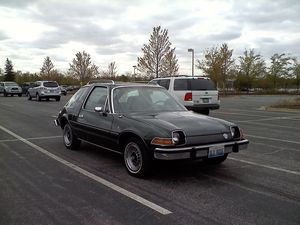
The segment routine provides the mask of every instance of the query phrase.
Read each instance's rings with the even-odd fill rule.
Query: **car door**
[[[110,113],[108,105],[108,92],[107,87],[96,86],[91,92],[80,111],[77,120],[78,124],[80,127],[80,132],[79,136],[86,141],[96,144],[102,147],[112,149],[116,142],[115,138],[116,136],[112,134],[111,129],[113,121],[113,115]],[[97,106],[97,112],[95,109]]]

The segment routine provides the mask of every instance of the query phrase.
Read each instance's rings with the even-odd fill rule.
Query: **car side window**
[[[85,104],[85,109],[88,110],[94,111],[95,107],[102,107],[104,110],[106,100],[107,98],[107,88],[105,87],[95,87],[93,91],[91,93]]]
[[[168,91],[170,83],[170,79],[163,79],[162,81],[161,79],[159,85],[167,89]]]
[[[70,107],[74,107],[76,105],[81,105],[83,102],[85,98],[87,90],[89,89],[85,87],[84,87],[80,89],[71,97],[71,98],[66,105],[66,106]]]

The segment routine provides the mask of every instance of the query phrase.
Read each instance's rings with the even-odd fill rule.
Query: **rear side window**
[[[104,109],[105,104],[107,97],[107,88],[105,87],[95,87],[91,94],[90,95],[85,105],[85,109],[88,110],[94,111],[94,108],[97,107],[102,107]]]
[[[43,86],[44,84],[44,87],[58,87],[58,84],[55,82],[44,82]]]
[[[197,78],[195,79],[175,79],[174,84],[174,90],[183,90],[181,91],[188,90],[196,91],[203,90],[216,90],[216,88],[214,84],[211,80],[207,79],[201,79]]]
[[[81,105],[83,102],[85,98],[86,94],[88,90],[88,88],[84,87],[80,89],[71,97],[71,98],[66,105],[66,106],[70,107],[74,107],[76,105]]]
[[[161,86],[167,89],[168,91],[170,83],[170,79],[161,79],[163,80],[158,80],[158,82],[157,83]]]
[[[175,79],[174,82],[174,90],[190,90],[189,85],[190,87],[189,82],[190,80],[188,79]]]

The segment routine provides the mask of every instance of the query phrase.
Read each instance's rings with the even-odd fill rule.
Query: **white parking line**
[[[0,129],[4,131],[19,140],[30,146],[36,150],[63,164],[68,167],[84,175],[105,186],[114,190],[127,197],[132,199],[137,202],[141,203],[141,204],[154,210],[164,215],[167,215],[172,213],[172,212],[154,203],[149,201],[144,198],[137,195],[106,180],[87,171],[79,167],[74,164],[67,161],[49,152],[41,147],[40,147],[25,139],[11,131],[0,125]]]
[[[263,123],[253,122],[258,120],[255,120],[251,121],[234,121],[237,123],[244,123],[256,125],[265,127],[264,126],[276,127],[281,128],[293,129],[300,130],[300,127],[296,127],[286,126],[279,125],[266,123]]]
[[[48,136],[44,137],[40,137],[28,138],[25,140],[36,140],[51,139],[62,138],[62,136]],[[21,141],[18,139],[3,139],[5,140],[0,140],[0,143],[9,142]]]
[[[300,172],[286,169],[281,168],[277,167],[270,166],[262,164],[257,163],[244,160],[233,158],[231,157],[229,157],[227,158],[235,161],[242,162],[248,164],[257,166],[278,171],[292,174],[300,176]]]
[[[295,144],[300,144],[300,142],[288,140],[283,139],[273,138],[266,137],[253,135],[248,134],[245,136],[250,137],[251,137],[255,138],[268,140],[275,141],[290,143]]]

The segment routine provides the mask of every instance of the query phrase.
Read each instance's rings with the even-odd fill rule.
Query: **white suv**
[[[184,105],[187,109],[202,113],[208,115],[210,110],[215,109],[219,109],[220,105],[219,94],[213,82],[209,78],[205,77],[178,76],[175,77],[157,78],[150,81],[150,84],[157,84],[164,87]]]
[[[49,100],[50,98],[54,98],[56,101],[60,101],[61,95],[61,90],[57,82],[55,81],[38,81],[33,84],[33,87],[29,88],[28,91],[28,100],[31,100],[32,98],[36,98],[37,101],[41,101],[42,98]]]

